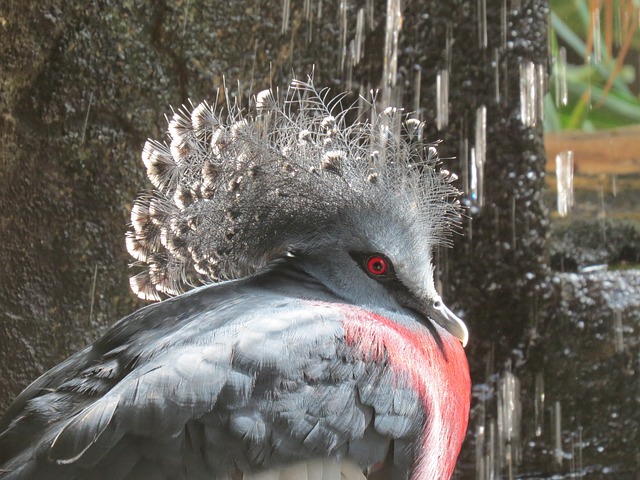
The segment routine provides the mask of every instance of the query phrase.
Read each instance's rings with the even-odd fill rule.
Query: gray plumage
[[[305,275],[277,266],[250,279],[203,288],[143,309],[115,325],[104,338],[75,355],[36,382],[17,399],[0,425],[0,465],[5,469],[22,468],[1,478],[91,478],[169,478],[229,478],[235,467],[251,470],[330,453],[353,457],[362,465],[374,464],[376,451],[387,451],[391,442],[387,432],[396,428],[399,439],[418,432],[423,422],[416,393],[397,380],[394,395],[385,396],[392,375],[389,370],[368,367],[362,359],[355,358],[341,338],[345,337],[336,311],[310,310],[305,301],[283,297],[282,292],[294,287],[303,299],[336,302],[332,295],[309,282]],[[39,443],[33,444],[32,431],[41,429],[49,425]],[[288,311],[287,322],[276,320],[285,305]],[[413,406],[398,413],[397,404]],[[1,461],[16,455],[7,465]],[[52,472],[51,461],[60,465]],[[156,466],[146,472],[148,462]]]
[[[226,115],[205,104],[176,113],[169,126],[171,145],[148,141],[142,157],[155,190],[142,195],[134,204],[127,248],[146,270],[131,279],[135,293],[149,299],[172,296],[201,283],[205,285],[146,307],[116,323],[103,337],[40,377],[17,398],[0,421],[0,479],[208,479],[365,478],[421,479],[450,477],[464,435],[469,405],[469,375],[462,347],[468,336],[463,323],[444,306],[434,286],[431,256],[435,243],[445,240],[459,216],[451,174],[435,171],[435,149],[421,138],[421,125],[393,109],[377,114],[370,104],[371,121],[348,124],[345,117],[355,110],[338,111],[338,100],[326,102],[327,92],[317,92],[311,83],[295,81],[282,99],[270,92],[259,94],[252,114],[227,101]]]
[[[132,212],[132,229],[127,235],[129,253],[149,268],[131,279],[132,289],[143,298],[159,299],[159,292],[169,295],[181,293],[186,286],[247,276],[286,252],[309,251],[341,235],[353,215],[409,215],[419,231],[421,240],[431,245],[446,239],[459,217],[457,205],[453,202],[459,192],[450,184],[456,177],[443,170],[438,172],[433,168],[437,160],[435,147],[423,142],[421,122],[404,117],[401,111],[390,108],[378,115],[373,108],[360,113],[360,117],[373,112],[373,122],[363,119],[348,125],[345,116],[356,109],[338,110],[341,97],[327,102],[328,90],[317,91],[312,84],[295,81],[280,100],[270,90],[259,93],[254,113],[244,113],[231,100],[225,115],[216,113],[216,109],[203,102],[190,112],[183,110],[177,112],[169,123],[170,145],[151,140],[144,146],[143,159],[155,191],[137,199]]]

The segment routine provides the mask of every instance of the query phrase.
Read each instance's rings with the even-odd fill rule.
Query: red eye
[[[388,271],[388,267],[387,263],[385,259],[379,256],[373,256],[368,259],[367,264],[367,268],[370,273],[378,276],[383,275]]]

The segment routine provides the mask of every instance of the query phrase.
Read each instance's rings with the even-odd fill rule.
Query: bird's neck
[[[441,350],[431,333],[424,327],[409,328],[377,314],[354,307],[349,309],[344,324],[346,340],[372,360],[381,360],[385,357],[395,371],[408,377],[418,392],[427,416],[427,421],[420,440],[420,454],[413,469],[411,480],[450,479],[466,432],[470,403],[470,379],[467,360],[462,346],[458,340],[439,327],[443,345]]]

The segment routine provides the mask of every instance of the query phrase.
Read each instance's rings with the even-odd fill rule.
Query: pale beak
[[[467,345],[469,337],[468,329],[463,321],[457,316],[438,298],[433,303],[430,309],[430,318],[437,323],[455,337],[461,341],[464,348]]]

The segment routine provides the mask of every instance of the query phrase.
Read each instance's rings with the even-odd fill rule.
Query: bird
[[[152,188],[140,193],[133,206],[125,244],[134,259],[131,290],[151,303],[115,323],[99,339],[38,378],[17,397],[0,420],[0,479],[113,479],[350,480],[377,479],[435,480],[451,478],[466,432],[470,406],[470,374],[464,348],[470,336],[464,322],[445,305],[435,286],[434,248],[450,244],[462,217],[455,175],[440,167],[436,144],[424,140],[424,123],[397,107],[380,108],[374,96],[356,100],[315,86],[313,77],[292,81],[287,88],[261,90],[246,106],[222,87],[214,103],[185,106],[173,112],[165,141],[148,140],[141,155]]]

